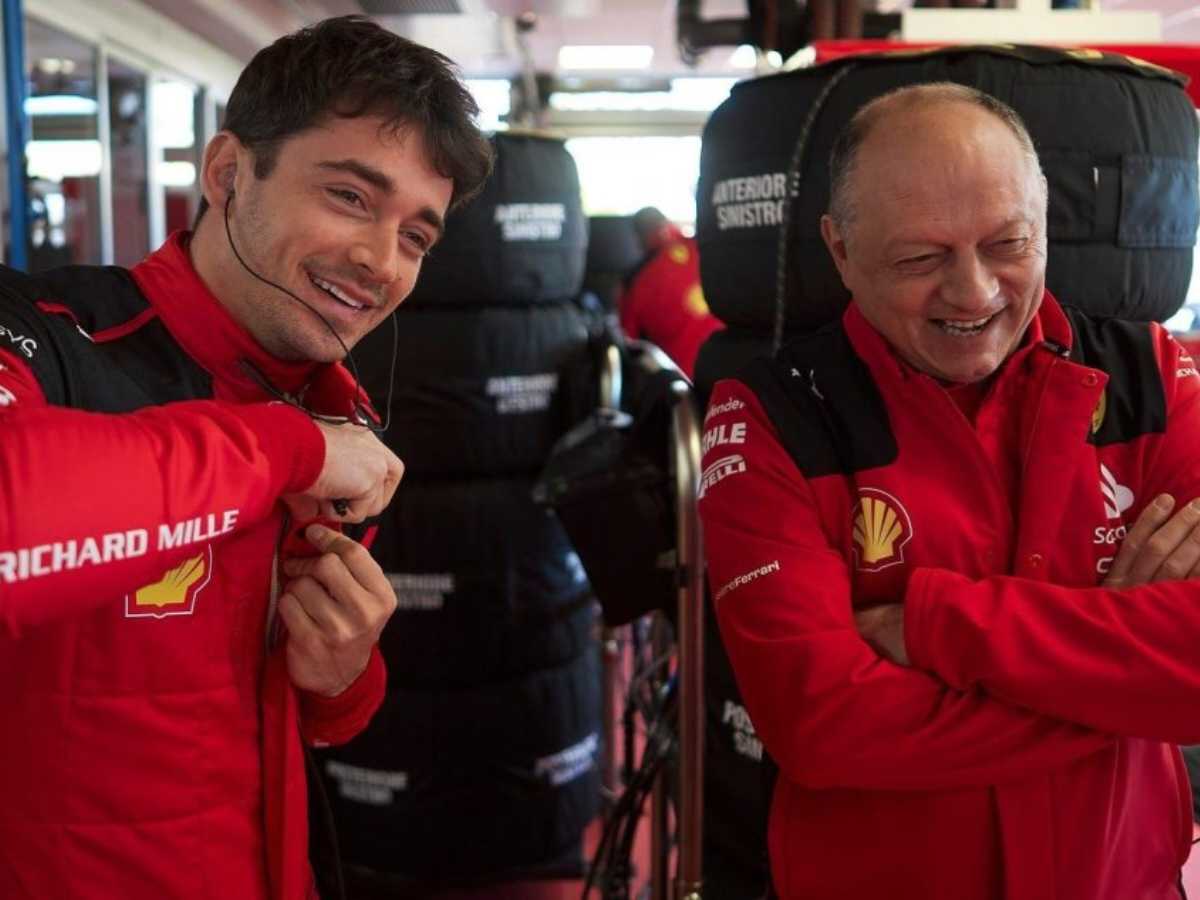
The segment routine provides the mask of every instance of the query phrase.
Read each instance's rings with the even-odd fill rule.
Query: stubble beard
[[[238,304],[244,326],[266,351],[278,359],[291,362],[331,363],[343,358],[341,347],[316,312],[306,307],[309,302],[301,296],[303,304],[289,294],[259,280],[245,270],[235,257],[232,261],[240,275],[239,295],[246,300]],[[271,256],[262,237],[270,233],[261,206],[249,198],[238,197],[230,213],[230,230],[239,253],[253,272],[299,295],[300,286],[290,283],[283,272],[275,271],[270,264]],[[235,214],[241,205],[240,216]]]

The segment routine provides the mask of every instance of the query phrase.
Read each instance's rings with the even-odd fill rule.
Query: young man
[[[388,503],[403,471],[400,462],[363,426],[354,380],[337,361],[407,296],[450,208],[478,190],[490,167],[489,151],[471,120],[477,108],[445,58],[358,17],[326,21],[277,41],[248,64],[229,101],[225,128],[207,146],[201,184],[206,202],[194,234],[179,233],[133,270],[73,268],[33,276],[0,271],[0,673],[8,686],[0,702],[7,737],[0,745],[0,892],[4,898],[92,897],[296,899],[314,896],[308,864],[302,743],[344,742],[364,726],[381,700],[385,678],[375,641],[396,603],[389,583],[363,547],[329,526],[375,514]]]
[[[915,900],[1174,900],[1193,832],[1186,773],[1174,744],[1200,740],[1200,581],[1200,511],[1195,445],[1200,436],[1200,378],[1190,357],[1158,326],[1091,318],[1062,307],[1045,290],[1047,189],[1029,136],[1012,110],[976,90],[945,84],[903,89],[864,106],[838,141],[831,163],[832,196],[823,236],[854,300],[841,321],[719,385],[711,397],[700,503],[714,599],[730,657],[758,734],[780,767],[768,836],[773,878],[780,897]]]

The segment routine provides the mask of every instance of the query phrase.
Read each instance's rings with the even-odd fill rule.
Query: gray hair
[[[876,126],[892,113],[951,103],[963,103],[975,106],[993,115],[1008,127],[1039,173],[1041,169],[1032,139],[1018,113],[1010,106],[983,91],[953,82],[936,82],[900,87],[878,97],[861,107],[844,127],[835,139],[830,158],[830,189],[829,214],[836,226],[843,232],[853,223],[855,212],[851,188],[862,144]]]

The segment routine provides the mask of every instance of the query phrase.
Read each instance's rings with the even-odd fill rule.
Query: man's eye
[[[1023,237],[1016,237],[995,242],[992,246],[995,251],[1002,253],[1014,253],[1019,252],[1024,249],[1027,243],[1027,239]]]
[[[897,264],[900,268],[908,270],[919,270],[932,267],[940,257],[940,254],[932,253],[928,254],[922,254],[902,259]]]
[[[404,233],[405,239],[423,255],[428,255],[431,247],[429,239],[421,232],[414,231]]]
[[[356,192],[343,189],[329,188],[328,193],[343,202],[353,206],[361,207],[363,203],[361,198]]]

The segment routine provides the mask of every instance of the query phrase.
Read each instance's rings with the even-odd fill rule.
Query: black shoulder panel
[[[49,403],[100,412],[120,413],[159,403],[211,396],[211,377],[179,347],[159,320],[151,318],[117,340],[96,343],[90,336],[131,322],[150,306],[127,271],[114,267],[72,266],[33,276],[0,265],[0,347],[5,345],[4,337],[18,332],[35,342],[24,344],[16,355],[27,360]],[[61,308],[70,314],[56,314]]]
[[[82,328],[91,335],[125,324],[149,307],[128,270],[113,266],[89,266],[73,265],[47,271],[31,277],[31,284],[38,295],[33,299],[50,301],[68,307]]]
[[[1089,442],[1099,446],[1128,441],[1148,433],[1163,433],[1166,429],[1167,416],[1165,396],[1149,323],[1090,316],[1074,308],[1064,307],[1074,335],[1071,357],[1074,361],[1105,372],[1110,377],[1105,392],[1105,410],[1099,429],[1088,437]]]
[[[61,326],[34,305],[39,292],[32,278],[20,271],[0,265],[0,347],[28,365],[49,403],[63,403],[69,392],[68,387],[70,376],[64,364],[63,343],[72,339]]]
[[[738,376],[757,396],[781,436],[785,447],[806,479],[836,474],[845,475],[893,463],[899,452],[883,401],[869,370],[855,352],[839,320],[784,347],[773,359],[756,359]]]

